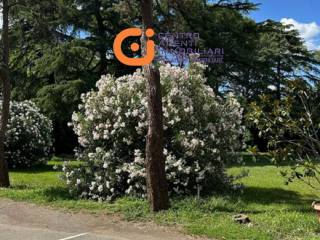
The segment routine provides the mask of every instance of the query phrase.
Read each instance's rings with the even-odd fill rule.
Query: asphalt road
[[[74,213],[38,206],[34,204],[23,203],[0,199],[0,240],[80,240],[184,240],[193,239],[192,237],[183,235],[173,229],[164,228],[151,223],[138,223],[126,222],[115,216],[103,214]]]
[[[34,228],[9,225],[0,224],[0,239],[3,240],[69,240],[70,239],[79,240],[125,240],[125,238],[116,238],[100,235],[89,233],[69,233],[54,231],[47,229],[40,229]]]
[[[67,240],[71,239],[78,240],[120,240],[126,240],[123,238],[116,238],[100,235],[89,233],[69,233],[54,231],[47,229],[40,229],[34,228],[9,225],[0,224],[0,239],[3,240]]]

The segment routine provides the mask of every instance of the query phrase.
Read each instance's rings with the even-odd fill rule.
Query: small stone
[[[238,215],[233,216],[233,220],[237,223],[242,224],[247,224],[251,222],[251,221],[247,215],[242,214],[238,214]]]
[[[312,208],[318,211],[320,211],[320,202],[318,201],[314,201],[311,206]]]

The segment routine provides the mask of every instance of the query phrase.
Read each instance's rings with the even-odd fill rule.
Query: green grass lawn
[[[245,168],[250,170],[250,175],[241,181],[247,186],[243,194],[231,197],[214,196],[199,200],[192,197],[180,199],[172,199],[172,205],[171,210],[157,214],[149,213],[146,201],[132,198],[123,198],[112,204],[81,200],[79,201],[70,197],[63,181],[59,179],[60,172],[53,170],[53,166],[60,162],[52,161],[45,167],[29,170],[16,170],[11,172],[12,189],[0,189],[0,197],[21,201],[25,201],[72,210],[86,210],[97,213],[121,213],[125,219],[141,221],[152,220],[164,225],[173,225],[177,224],[183,227],[188,234],[203,235],[217,239],[234,239],[238,240],[245,239],[286,239],[290,240],[299,239],[320,239],[320,228],[315,215],[310,206],[312,201],[317,198],[318,193],[302,183],[297,182],[285,187],[283,179],[279,173],[280,169],[267,163],[251,164]],[[254,225],[250,226],[233,223],[232,216],[239,213],[246,213],[251,219]],[[243,167],[231,167],[227,170],[231,173],[239,173]]]

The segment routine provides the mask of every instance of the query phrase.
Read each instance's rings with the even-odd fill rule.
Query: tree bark
[[[101,14],[101,1],[96,0],[95,3],[96,7],[95,11],[95,15],[94,13],[97,22],[98,30],[98,35],[101,41],[99,45],[100,45],[98,50],[100,57],[100,67],[99,74],[102,75],[106,74],[107,72],[107,56],[106,58],[107,50],[106,45],[101,43],[105,41],[106,41],[107,37],[106,32],[106,28],[104,23],[103,18]]]
[[[5,155],[5,141],[8,121],[9,117],[10,101],[10,94],[11,90],[9,74],[8,68],[9,66],[9,7],[8,0],[3,0],[3,11],[2,9],[3,19],[2,37],[3,47],[3,54],[2,58],[3,62],[1,68],[0,77],[2,81],[2,104],[1,115],[0,138],[0,187],[9,187],[10,185],[8,169],[8,166]]]
[[[163,153],[163,119],[162,100],[160,78],[160,74],[158,68],[152,64],[150,64],[143,67],[144,73],[147,79],[146,88],[147,86],[148,110],[148,117],[149,125],[146,143],[146,171],[147,193],[151,208],[151,210],[155,212],[168,209],[169,207],[168,189],[165,170],[165,161]],[[145,29],[153,27],[152,14],[152,0],[141,0],[141,9],[143,22]],[[147,40],[145,34],[142,38],[142,48],[143,56],[146,52],[146,47],[145,45]]]
[[[278,60],[277,65],[277,77],[276,79],[277,83],[276,81],[277,93],[277,98],[280,102],[281,98],[281,76],[282,78],[281,73],[281,60]]]

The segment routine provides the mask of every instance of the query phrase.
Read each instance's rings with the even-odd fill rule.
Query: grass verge
[[[20,201],[24,201],[77,211],[84,210],[94,213],[120,213],[125,219],[139,221],[151,220],[164,225],[181,225],[188,234],[201,235],[218,239],[233,239],[237,240],[246,239],[295,240],[302,239],[307,240],[320,239],[320,229],[313,211],[310,207],[312,201],[317,198],[319,193],[299,182],[286,186],[279,173],[280,169],[265,162],[256,164],[252,163],[245,167],[250,171],[250,175],[241,181],[247,186],[243,193],[237,196],[212,196],[201,200],[193,197],[171,199],[172,208],[168,211],[155,214],[149,213],[146,201],[132,198],[123,198],[118,200],[113,204],[74,199],[69,196],[68,191],[63,181],[59,179],[60,172],[53,169],[53,165],[60,164],[59,159],[54,159],[46,166],[28,170],[15,170],[10,173],[12,188],[0,190],[0,197]],[[239,213],[245,213],[250,217],[253,223],[251,227],[244,225],[239,225],[233,222],[232,216]],[[244,167],[235,166],[228,169],[231,174],[239,173]]]

